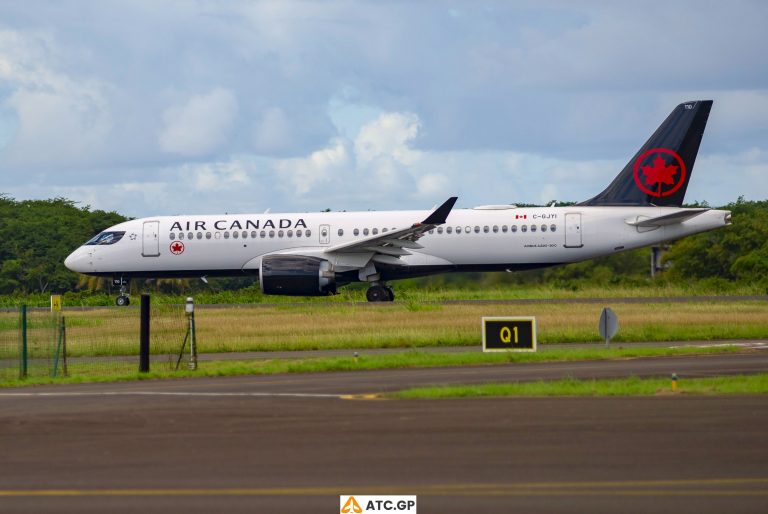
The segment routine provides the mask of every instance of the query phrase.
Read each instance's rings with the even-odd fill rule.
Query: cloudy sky
[[[768,199],[768,2],[672,1],[593,2],[583,1],[191,1],[49,1],[29,0],[22,2],[0,1],[0,192],[21,199],[62,196],[98,208],[135,216],[193,213],[429,208],[452,195],[459,195],[459,206],[586,199],[602,190],[676,104],[703,97],[715,101],[687,197],[720,206],[743,195],[748,199]]]

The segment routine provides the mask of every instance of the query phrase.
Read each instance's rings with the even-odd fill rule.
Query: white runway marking
[[[183,397],[285,397],[308,398],[343,398],[349,395],[335,394],[307,393],[279,393],[257,392],[173,392],[151,391],[103,391],[99,392],[0,392],[0,398],[5,397],[62,397],[115,396],[160,396]]]

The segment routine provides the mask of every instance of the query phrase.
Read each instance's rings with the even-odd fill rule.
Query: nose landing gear
[[[366,293],[366,297],[369,302],[390,302],[394,301],[394,291],[390,286],[383,283],[375,283],[369,287]]]
[[[130,299],[128,291],[129,281],[124,279],[121,277],[118,279],[113,279],[113,284],[120,286],[119,293],[115,300],[115,304],[121,307],[130,305]]]

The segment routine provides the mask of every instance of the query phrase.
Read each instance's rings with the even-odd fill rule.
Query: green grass
[[[410,279],[394,283],[398,302],[408,304],[460,300],[550,299],[579,298],[669,297],[684,296],[743,295],[766,295],[765,288],[757,284],[731,283],[710,284],[704,281],[687,284],[674,284],[662,282],[649,282],[644,285],[618,285],[598,286],[585,283],[576,287],[560,287],[553,285],[498,284],[490,286],[482,282],[462,286],[428,287]],[[340,289],[340,294],[329,297],[301,297],[267,296],[260,293],[257,286],[231,291],[203,291],[193,294],[198,304],[292,304],[299,303],[322,304],[345,302],[365,302],[365,285],[354,284]],[[63,300],[64,306],[113,306],[115,294],[110,295],[102,292],[64,292]],[[48,307],[50,303],[50,294],[0,295],[0,308],[10,308],[25,304],[31,307]],[[149,290],[154,304],[184,304],[187,294],[162,294]]]
[[[588,380],[568,379],[549,381],[486,384],[473,386],[456,386],[412,388],[388,396],[400,399],[436,399],[453,398],[498,397],[603,396],[649,396],[669,394],[690,394],[709,395],[732,394],[768,394],[768,374],[758,374],[678,380],[677,390],[673,392],[671,379],[667,378],[642,379],[637,377],[622,379],[600,380]]]
[[[167,378],[218,376],[267,375],[271,374],[296,373],[338,372],[383,369],[479,365],[491,365],[509,363],[626,359],[631,358],[730,353],[743,352],[741,348],[733,346],[719,346],[704,348],[641,348],[555,349],[539,353],[493,353],[467,352],[443,354],[422,352],[414,350],[395,354],[377,355],[366,355],[343,357],[303,359],[265,359],[242,361],[213,361],[201,362],[197,371],[159,371],[146,374],[120,372],[113,374],[104,373],[103,367],[94,371],[78,370],[74,360],[70,365],[70,376],[56,379],[39,377],[23,380],[13,379],[0,382],[0,387],[17,387],[29,385],[60,383],[108,382]]]
[[[280,351],[358,348],[400,348],[481,345],[480,320],[483,316],[529,315],[537,318],[539,343],[583,343],[600,341],[597,324],[603,304],[552,302],[511,304],[501,303],[441,304],[412,302],[389,304],[315,304],[199,308],[196,313],[198,352],[203,353],[246,351]],[[619,316],[620,329],[613,342],[768,339],[768,301],[697,301],[633,303],[607,302]],[[130,355],[136,353],[139,324],[138,308],[114,308],[66,311],[68,355],[73,356],[109,356]],[[182,307],[156,306],[153,310],[152,349],[159,353],[170,353],[181,345],[188,325]],[[12,353],[18,350],[18,313],[0,313],[0,345]],[[45,318],[48,313],[32,312],[29,318],[30,328],[52,326]]]

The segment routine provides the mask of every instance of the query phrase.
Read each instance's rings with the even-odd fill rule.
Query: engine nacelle
[[[262,258],[259,274],[260,287],[264,294],[277,295],[306,296],[322,296],[336,294],[335,273],[331,262],[316,257],[287,255],[270,255]]]

